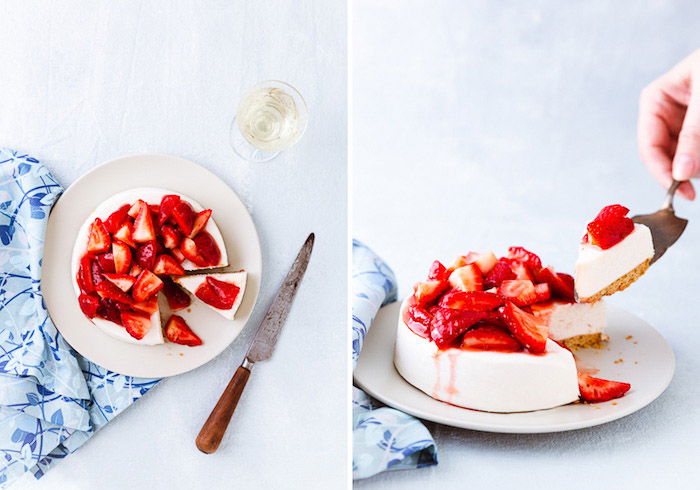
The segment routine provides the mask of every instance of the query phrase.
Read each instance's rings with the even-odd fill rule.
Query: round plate
[[[492,413],[466,409],[437,401],[411,385],[400,376],[393,364],[393,353],[400,303],[393,303],[380,310],[366,338],[354,374],[356,385],[383,403],[420,418],[456,427],[499,433],[540,433],[573,430],[602,424],[628,415],[644,407],[658,397],[666,388],[672,379],[675,363],[673,352],[663,337],[652,327],[637,317],[622,310],[608,305],[608,325],[605,332],[611,337],[604,349],[584,349],[576,352],[578,366],[600,370],[593,376],[631,383],[632,388],[624,397],[603,403],[589,404],[576,403],[546,410],[515,413]]]
[[[245,325],[254,307],[259,290],[262,267],[260,244],[255,226],[245,206],[232,189],[216,176],[204,168],[190,161],[173,156],[145,154],[123,157],[102,164],[73,183],[60,198],[51,211],[46,234],[41,286],[49,313],[57,328],[72,347],[83,356],[99,365],[117,373],[141,377],[166,377],[189,371],[206,363],[223,351],[238,335]],[[81,313],[72,284],[70,257],[78,231],[84,221],[102,201],[119,192],[138,187],[159,187],[169,189],[191,197],[205,207],[213,209],[213,217],[223,236],[227,251],[231,271],[243,269],[248,270],[248,279],[242,303],[234,321],[227,320],[204,304],[195,299],[190,307],[179,313],[203,341],[203,346],[190,347],[171,343],[153,346],[130,344],[116,339],[102,332]]]

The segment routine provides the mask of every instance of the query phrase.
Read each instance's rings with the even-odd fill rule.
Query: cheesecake
[[[200,274],[174,278],[174,282],[180,285],[192,295],[228,320],[233,320],[242,300],[246,284],[246,271],[237,271],[239,272]]]

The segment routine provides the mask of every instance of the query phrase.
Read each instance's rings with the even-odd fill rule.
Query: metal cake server
[[[238,368],[196,438],[196,445],[199,450],[208,454],[216,451],[222,439],[248,379],[254,363],[266,360],[270,358],[308,264],[313,247],[315,237],[312,232],[307,238],[270,307],[259,327],[242,363]]]
[[[652,264],[658,260],[667,250],[671,246],[678,240],[688,224],[688,220],[676,216],[673,205],[673,201],[674,195],[678,187],[682,182],[674,180],[673,181],[667,192],[661,209],[654,213],[645,215],[639,215],[632,217],[632,221],[648,226],[651,231],[654,249],[654,255],[651,261]]]

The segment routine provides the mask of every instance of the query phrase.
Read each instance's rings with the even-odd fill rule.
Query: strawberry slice
[[[122,311],[120,315],[122,323],[128,333],[135,339],[140,340],[144,337],[151,327],[150,315],[141,312],[129,311]]]
[[[449,283],[445,281],[439,281],[434,280],[430,281],[420,282],[414,285],[414,296],[416,303],[420,306],[428,306],[435,302],[440,296],[444,292],[449,288]]]
[[[551,298],[551,292],[549,284],[544,283],[534,285],[535,289],[536,298],[535,303],[539,303],[547,301]]]
[[[128,212],[128,216],[135,219],[138,215],[140,211],[142,206],[148,206],[145,202],[141,200],[137,200],[130,208]]]
[[[113,322],[122,326],[121,317],[121,311],[129,310],[129,306],[107,298],[100,298],[100,305],[98,309],[98,316],[105,319]]]
[[[490,273],[493,269],[498,261],[498,259],[495,254],[491,251],[483,253],[477,254],[473,261],[479,268],[481,272],[484,276]]]
[[[94,286],[92,274],[92,263],[95,257],[90,254],[86,254],[81,258],[76,278],[79,288],[82,293],[87,294],[94,292]]]
[[[537,300],[537,295],[535,286],[530,280],[507,280],[502,282],[498,289],[498,293],[503,297],[518,306],[526,306],[535,303]]]
[[[456,269],[449,275],[449,283],[453,288],[465,291],[481,291],[483,288],[483,278],[478,266],[472,263]]]
[[[168,321],[165,328],[165,334],[168,340],[174,343],[190,346],[194,346],[201,345],[202,343],[201,339],[191,330],[183,318],[177,315],[172,315]]]
[[[180,231],[185,235],[189,237],[193,229],[195,218],[195,214],[190,204],[185,201],[181,200],[173,206],[171,214]]]
[[[111,245],[111,238],[104,224],[100,218],[96,218],[90,227],[87,251],[93,253],[107,252]]]
[[[158,216],[160,211],[160,208],[159,204],[148,204],[149,209],[151,213],[154,217],[157,217]]]
[[[537,276],[536,281],[538,283],[544,283],[548,284],[551,291],[552,296],[568,302],[575,302],[574,287],[574,280],[572,276],[562,273],[556,273],[554,269],[550,266],[549,266],[542,269]]]
[[[199,254],[196,243],[191,239],[187,237],[184,237],[181,242],[180,246],[180,250],[184,256],[186,258],[196,265],[201,267],[205,267],[208,265],[205,259]]]
[[[580,394],[582,399],[589,402],[602,402],[621,397],[632,387],[627,383],[612,381],[599,378],[595,378],[582,371],[578,371],[578,379]]]
[[[240,290],[237,285],[218,280],[212,277],[207,277],[206,281],[199,286],[195,292],[195,296],[211,306],[218,309],[226,310],[231,309]]]
[[[129,208],[131,207],[127,204],[125,204],[111,214],[109,216],[104,222],[105,227],[110,234],[115,234],[125,222],[127,220]]]
[[[617,204],[606,206],[599,212],[594,221],[604,221],[610,218],[617,218],[626,217],[630,210],[624,206]]]
[[[173,275],[184,275],[185,271],[181,265],[170,255],[163,254],[158,256],[153,270],[154,274]]]
[[[448,308],[435,307],[431,309],[433,316],[431,322],[431,328],[430,335],[438,348],[443,349],[451,346],[453,341],[470,327],[486,317],[487,313],[452,309]]]
[[[113,239],[115,239],[125,243],[131,247],[136,248],[136,243],[133,241],[131,225],[130,223],[124,223],[117,231],[113,236]]]
[[[145,269],[152,270],[155,266],[157,256],[156,243],[152,241],[145,244],[139,247],[136,251],[134,261],[141,267]]]
[[[535,281],[535,276],[529,266],[524,262],[515,260],[511,260],[511,269],[515,275],[516,279],[523,280]]]
[[[169,249],[173,249],[179,246],[182,238],[182,234],[173,226],[168,224],[164,224],[161,229],[161,234],[163,238],[163,244],[165,248]]]
[[[466,349],[493,350],[507,352],[516,352],[524,350],[522,344],[516,339],[505,329],[501,327],[493,325],[484,325],[473,328],[467,331],[462,338],[461,348]]]
[[[531,314],[519,308],[511,302],[506,302],[505,306],[500,308],[501,317],[510,331],[516,339],[533,353],[545,353],[548,330],[546,324]]]
[[[169,278],[163,278],[164,285],[162,290],[167,300],[169,308],[173,311],[177,311],[190,306],[191,302],[190,297],[185,290]]]
[[[108,252],[106,253],[100,254],[96,257],[96,261],[101,272],[113,273],[116,272],[114,261],[114,257],[112,252]]]
[[[138,201],[141,203],[138,214],[135,219],[132,232],[132,240],[138,243],[146,243],[155,240],[156,237],[151,214],[149,207],[144,201]]]
[[[193,239],[195,243],[198,255],[201,256],[208,266],[214,266],[219,265],[221,258],[221,253],[219,248],[212,236],[207,231],[202,231]]]
[[[161,200],[159,208],[158,216],[157,221],[159,226],[162,226],[172,216],[172,212],[176,204],[180,202],[180,197],[177,195],[165,195]]]
[[[405,310],[404,309],[403,319],[407,326],[416,334],[421,337],[431,340],[430,333],[432,315],[424,308],[416,304],[409,304]]]
[[[136,302],[141,302],[145,301],[158,292],[163,287],[163,283],[161,279],[149,270],[143,270],[136,280],[132,290],[132,296]]]
[[[142,271],[143,269],[141,266],[136,263],[133,263],[130,269],[129,274],[133,277],[138,277]]]
[[[498,294],[482,291],[464,291],[453,289],[442,296],[439,305],[440,307],[471,311],[487,311],[495,309],[503,304],[503,298]]]
[[[80,308],[83,313],[89,318],[94,318],[97,314],[98,310],[100,306],[100,301],[99,297],[93,294],[80,294],[78,298]]]
[[[103,277],[115,285],[120,289],[126,293],[133,285],[136,280],[135,278],[127,274],[121,273],[104,273]]]
[[[445,266],[439,261],[435,260],[432,264],[428,273],[427,280],[430,281],[445,281],[448,279],[449,275]]]
[[[488,289],[499,286],[504,280],[509,280],[516,279],[516,275],[513,271],[509,259],[501,258],[487,275],[484,282],[484,288]]]
[[[104,281],[104,278],[102,277],[102,273],[105,272],[103,268],[100,264],[100,257],[96,257],[95,259],[91,261],[90,266],[90,273],[93,286],[94,288],[100,283]],[[107,272],[114,272],[113,265],[110,271],[109,269]],[[103,256],[106,254],[102,254]]]
[[[151,315],[158,310],[158,299],[156,294],[149,299],[145,301],[133,304],[132,307],[134,310],[146,313],[150,316]]]
[[[195,237],[198,233],[204,229],[212,213],[212,209],[206,209],[196,214],[193,225],[192,230],[188,236],[191,238]]]
[[[170,252],[175,259],[180,263],[184,262],[186,258],[182,252],[179,248],[175,248],[170,251]]]
[[[126,274],[129,272],[132,259],[132,255],[130,247],[123,242],[115,241],[112,244],[112,252],[115,272],[119,274]]]
[[[527,266],[532,273],[536,275],[542,267],[542,263],[539,256],[529,251],[522,247],[509,247],[508,252],[508,258],[514,261],[521,262],[527,265]]]
[[[595,220],[588,224],[587,229],[588,237],[590,244],[598,246],[602,249],[608,249],[620,242],[634,230],[634,223],[630,218],[622,217],[610,217],[603,220]]]
[[[122,303],[129,305],[133,304],[132,298],[114,284],[108,280],[101,282],[95,286],[96,291],[100,297],[113,300],[117,302]]]

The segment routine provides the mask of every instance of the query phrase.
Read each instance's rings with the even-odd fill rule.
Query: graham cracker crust
[[[616,292],[624,290],[643,275],[650,266],[651,258],[648,258],[643,262],[626,274],[622,276],[606,287],[602,289],[592,296],[586,297],[580,297],[577,299],[581,302],[590,303],[600,300],[604,296],[611,295]]]
[[[578,335],[565,339],[561,341],[565,346],[571,350],[576,350],[586,348],[602,348],[608,340],[609,338],[606,334],[599,332],[600,333]]]

